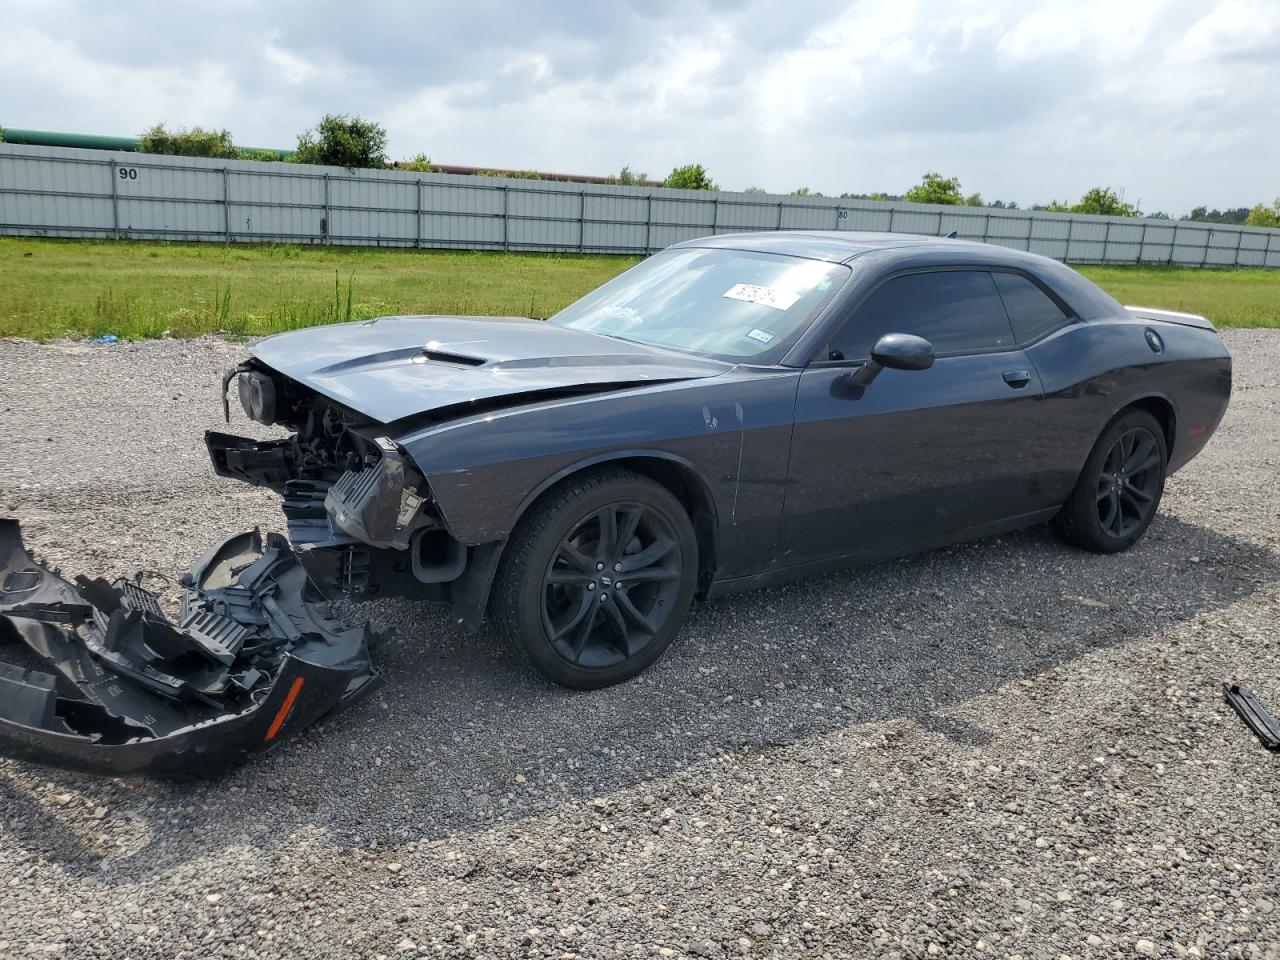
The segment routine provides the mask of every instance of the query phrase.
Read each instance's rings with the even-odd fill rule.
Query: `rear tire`
[[[686,618],[696,587],[698,564],[697,540],[692,523],[682,504],[667,488],[648,478],[623,469],[604,467],[569,479],[540,499],[521,521],[506,548],[495,581],[491,609],[493,625],[550,681],[574,689],[594,689],[629,680],[654,663],[665,653]]]
[[[1164,431],[1156,419],[1145,410],[1131,409],[1118,415],[1106,428],[1095,445],[1067,502],[1050,524],[1061,539],[1080,548],[1100,553],[1114,553],[1128,549],[1143,536],[1156,514],[1164,487],[1168,456]]]

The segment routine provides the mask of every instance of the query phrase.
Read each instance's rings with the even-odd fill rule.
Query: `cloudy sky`
[[[1094,184],[1112,185],[1148,211],[1248,205],[1280,195],[1280,0],[667,0],[571,2],[328,2],[97,2],[0,0],[0,126],[133,135],[157,121],[228,128],[242,145],[288,147],[325,112],[360,114],[387,127],[393,159],[425,152],[436,162],[607,174],[626,164],[660,178],[675,165],[700,161],[723,187],[900,193],[931,168],[959,178],[966,192],[1023,203],[1075,197]]]

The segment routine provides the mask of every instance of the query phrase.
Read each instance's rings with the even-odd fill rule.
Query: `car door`
[[[799,379],[784,517],[781,563],[788,565],[888,546],[946,538],[946,534],[1017,515],[1033,508],[1035,480],[1028,478],[1027,434],[1034,431],[1043,391],[1036,369],[1018,346],[992,274],[987,269],[949,268],[902,273],[885,279],[862,300]],[[855,384],[851,375],[866,364],[875,341],[890,332],[914,334],[931,341],[937,359],[926,370],[885,369],[866,387]]]

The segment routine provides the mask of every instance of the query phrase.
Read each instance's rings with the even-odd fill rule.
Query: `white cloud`
[[[153,1],[107,8],[79,0],[9,7],[0,41],[1,124],[131,135],[158,121],[229,128],[244,144],[287,146],[325,112],[355,113],[385,123],[395,157],[424,152],[440,162],[608,173],[625,163],[659,176],[678,164],[701,161],[726,188],[757,185],[782,192],[803,185],[829,193],[904,190],[929,168],[960,177],[966,190],[1024,202],[1076,196],[1095,184],[1123,187],[1150,209],[1248,205],[1280,193],[1280,4],[1273,0],[863,0],[649,0],[590,5],[514,5],[485,0],[434,8],[428,23],[413,0],[384,0],[378,18],[328,0],[281,0],[268,6],[229,0],[215,8]]]

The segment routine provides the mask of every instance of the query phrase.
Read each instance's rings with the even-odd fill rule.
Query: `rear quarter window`
[[[1038,339],[1070,322],[1070,316],[1037,285],[1026,277],[1016,274],[996,272],[994,277],[1019,343],[1027,343]]]

